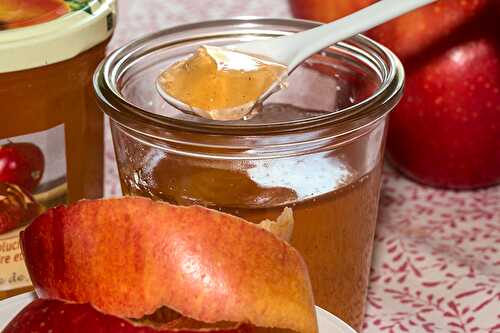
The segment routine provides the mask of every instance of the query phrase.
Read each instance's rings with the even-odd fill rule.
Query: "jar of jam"
[[[115,0],[81,0],[77,1],[59,0],[2,0],[0,6],[0,152],[0,299],[28,290],[31,284],[24,265],[18,239],[19,231],[37,215],[53,205],[84,198],[102,197],[103,189],[103,114],[97,110],[92,90],[92,75],[99,62],[104,58],[106,45],[113,32],[115,24]]]
[[[242,217],[256,223],[266,219],[276,219],[286,206],[291,208],[295,219],[291,242],[302,254],[308,267],[317,304],[338,316],[358,330],[362,325],[377,212],[388,114],[399,101],[403,87],[404,75],[401,64],[389,50],[360,35],[335,45],[309,58],[288,77],[286,87],[265,101],[250,119],[227,121],[209,120],[181,112],[165,102],[155,88],[157,77],[170,65],[186,57],[202,44],[218,46],[288,34],[315,27],[315,23],[295,20],[246,18],[191,24],[162,31],[125,45],[113,53],[100,65],[94,78],[94,85],[102,110],[111,117],[111,126],[122,189],[125,194],[145,196],[181,205],[202,205]]]

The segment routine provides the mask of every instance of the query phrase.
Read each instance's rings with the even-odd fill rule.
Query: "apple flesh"
[[[71,206],[51,209],[33,221],[21,234],[21,243],[26,264],[37,293],[41,298],[62,300],[75,303],[90,304],[104,313],[122,318],[141,318],[164,306],[195,320],[207,323],[223,321],[251,324],[258,327],[278,327],[304,333],[317,333],[317,327],[311,287],[304,261],[295,249],[274,235],[240,218],[198,206],[182,207],[138,197],[127,197],[119,199],[85,200]]]
[[[419,182],[438,187],[465,189],[489,186],[500,182],[500,41],[497,30],[500,1],[476,0],[472,1],[442,0],[370,30],[366,34],[392,49],[402,60],[407,74],[405,95],[391,116],[388,133],[387,150],[390,160],[404,173]],[[290,0],[292,10],[298,17],[328,21],[338,18],[375,1],[355,0],[336,1]],[[313,6],[306,10],[308,3]]]
[[[160,332],[167,333],[196,333],[201,332],[208,333],[212,332],[217,333],[253,333],[254,331],[250,326],[244,325],[236,329],[211,331],[207,330],[158,330],[152,327],[139,325],[124,319],[104,314],[96,310],[87,304],[71,304],[55,300],[48,300],[38,299],[26,306],[8,325],[3,331],[3,333],[30,333],[39,331],[57,333],[156,333]]]

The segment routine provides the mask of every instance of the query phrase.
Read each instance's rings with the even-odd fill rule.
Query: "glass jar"
[[[317,304],[338,316],[357,329],[361,328],[364,311],[379,195],[383,153],[388,114],[400,99],[405,75],[400,63],[389,50],[362,36],[357,36],[329,48],[311,57],[288,77],[288,87],[268,98],[254,117],[248,120],[217,122],[182,113],[164,102],[155,89],[155,80],[164,68],[192,52],[201,44],[221,45],[293,33],[314,27],[316,23],[296,20],[244,18],[191,24],[161,31],[125,45],[107,57],[95,74],[94,85],[102,110],[111,117],[111,126],[122,189],[125,194],[145,196],[181,205],[202,205],[242,217],[253,222],[276,218],[285,207],[292,207],[295,221],[291,242],[302,254],[308,267]]]
[[[18,237],[19,231],[39,213],[54,205],[85,198],[100,198],[103,193],[103,114],[97,110],[92,90],[92,75],[98,64],[105,56],[105,47],[115,27],[115,0],[95,0],[73,1],[54,0],[26,1],[4,0],[0,6],[0,105],[2,120],[0,124],[0,299],[28,290],[31,284],[23,262]]]

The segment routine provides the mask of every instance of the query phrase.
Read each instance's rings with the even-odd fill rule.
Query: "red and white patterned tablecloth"
[[[500,332],[500,186],[478,191],[455,192],[432,189],[414,183],[401,176],[390,168],[386,167],[383,183],[380,214],[376,237],[364,332],[413,332],[417,333],[446,332],[480,332],[489,333]],[[205,1],[187,0],[119,0],[120,17],[117,30],[110,46],[110,50],[141,35],[174,25],[203,20],[252,15],[282,17],[290,16],[286,0],[209,0]],[[106,136],[106,195],[120,194],[110,136],[108,129]]]

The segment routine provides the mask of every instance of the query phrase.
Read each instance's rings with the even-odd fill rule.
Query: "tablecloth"
[[[387,165],[384,172],[378,225],[377,229],[364,328],[364,333],[387,332],[413,332],[417,333],[448,332],[466,333],[479,332],[491,333],[500,332],[500,186],[477,191],[455,191],[437,190],[420,185],[406,179]],[[286,0],[180,0],[119,0],[119,20],[117,29],[109,48],[111,50],[139,36],[164,28],[179,24],[204,20],[250,15],[284,17],[291,16]],[[106,196],[120,194],[109,129],[106,132]]]

